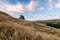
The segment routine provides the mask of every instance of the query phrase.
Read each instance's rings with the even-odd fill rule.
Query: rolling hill
[[[60,29],[58,29],[51,27],[46,26],[40,23],[40,24],[33,22],[28,21],[16,18],[14,18],[4,12],[0,11],[0,40],[60,40]]]
[[[54,22],[60,22],[60,19],[52,19],[50,20],[46,20],[34,21],[38,23],[43,23]]]

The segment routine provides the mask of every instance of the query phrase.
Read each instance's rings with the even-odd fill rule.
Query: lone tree
[[[19,19],[21,19],[25,20],[25,19],[23,15],[20,15]]]

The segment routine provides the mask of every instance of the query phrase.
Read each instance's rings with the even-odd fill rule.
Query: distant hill
[[[60,19],[52,19],[50,20],[46,20],[34,21],[38,23],[42,23],[53,22],[60,22]]]
[[[28,21],[16,18],[14,18],[4,12],[0,11],[0,40],[60,40],[60,29],[58,29],[51,27],[46,26],[40,23],[40,24],[33,22]]]

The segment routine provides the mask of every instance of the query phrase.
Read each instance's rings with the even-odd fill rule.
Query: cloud
[[[58,0],[58,1],[56,5],[55,4],[56,8],[60,8],[60,0]]]
[[[44,7],[40,7],[40,8],[37,9],[41,11],[45,9]]]
[[[6,11],[11,12],[18,12],[23,13],[24,11],[23,5],[20,3],[15,4],[17,5],[12,5],[7,2],[4,2],[0,1],[0,3]]]
[[[18,2],[16,3],[18,4],[14,4],[14,5],[9,3],[6,1],[0,1],[0,10],[1,9],[5,9],[3,10],[11,13],[17,12],[24,13],[25,11],[29,12],[33,12],[35,9],[37,5],[37,2],[32,0],[31,0],[29,4],[23,5],[22,3]],[[2,5],[4,7],[2,8],[1,7]]]
[[[33,12],[35,10],[37,3],[36,1],[31,1],[27,6],[26,4],[26,8],[29,12]]]
[[[23,5],[22,5],[19,3],[15,4],[17,5],[9,5],[7,8],[8,11],[17,12],[24,13],[24,10]]]
[[[54,1],[52,0],[48,0],[49,4],[49,10],[51,11],[53,7],[52,2]]]

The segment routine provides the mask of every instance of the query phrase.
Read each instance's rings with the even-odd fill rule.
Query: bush
[[[55,27],[56,28],[60,28],[60,24],[57,22],[58,23],[50,22],[45,24],[48,26]]]
[[[45,25],[53,27],[54,25],[54,23],[52,22],[50,22]]]
[[[20,15],[19,19],[21,19],[25,20],[25,19],[23,15]]]

